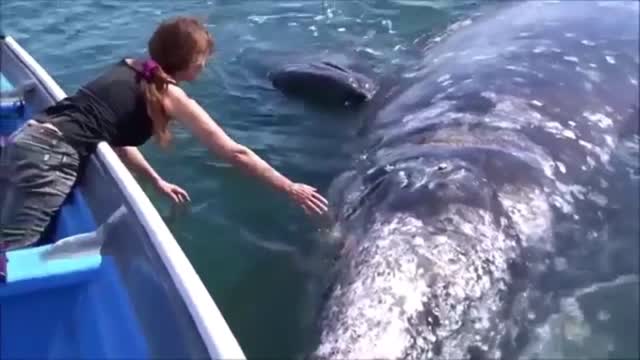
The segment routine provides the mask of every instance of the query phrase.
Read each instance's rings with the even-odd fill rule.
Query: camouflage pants
[[[3,246],[6,250],[28,246],[38,241],[46,227],[69,193],[76,180],[80,162],[78,153],[64,141],[61,133],[54,129],[30,120],[20,129],[14,133],[0,155],[0,254]]]

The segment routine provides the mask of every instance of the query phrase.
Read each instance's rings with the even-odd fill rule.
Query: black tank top
[[[94,80],[84,85],[73,95],[65,98],[34,116],[34,120],[42,122],[51,122],[61,131],[66,141],[77,150],[80,155],[84,157],[94,152],[98,143],[104,141],[114,147],[127,146],[139,146],[146,142],[152,135],[152,122],[147,113],[145,99],[139,86],[137,73],[122,59]]]

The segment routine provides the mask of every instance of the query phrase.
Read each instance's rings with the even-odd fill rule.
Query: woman
[[[310,186],[293,182],[280,174],[246,147],[235,142],[211,119],[207,113],[178,86],[179,82],[196,80],[213,51],[213,40],[204,25],[196,19],[188,17],[178,17],[162,22],[152,36],[148,44],[150,59],[142,62],[124,58],[100,76],[79,89],[77,93],[46,109],[31,120],[15,134],[5,154],[11,173],[12,186],[7,193],[8,197],[0,211],[0,247],[11,248],[27,246],[37,241],[53,215],[58,210],[75,181],[83,160],[95,150],[97,144],[102,141],[109,143],[129,168],[150,180],[159,191],[179,203],[190,200],[187,193],[179,187],[165,181],[150,167],[136,147],[144,143],[153,135],[163,147],[169,143],[171,136],[168,126],[171,119],[180,120],[203,143],[222,158],[288,195],[308,213],[323,214],[327,209],[327,201]]]

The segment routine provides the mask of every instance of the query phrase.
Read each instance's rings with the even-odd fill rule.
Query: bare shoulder
[[[225,156],[229,156],[231,151],[236,151],[239,147],[209,115],[196,101],[189,97],[185,91],[177,86],[171,84],[168,86],[166,99],[168,106],[167,111],[171,117],[184,124],[205,144],[216,153],[221,153]]]
[[[169,83],[167,89],[167,94],[170,98],[180,100],[189,99],[189,97],[187,93],[181,87],[174,84]]]
[[[182,122],[192,123],[196,122],[209,121],[208,114],[201,108],[199,104],[188,95],[185,90],[173,84],[169,84],[165,98],[165,109],[170,116],[175,119]]]
[[[191,99],[185,91],[181,88],[173,84],[168,84],[167,90],[164,99],[165,110],[170,114],[178,115],[178,113],[184,113],[184,107],[188,105]]]

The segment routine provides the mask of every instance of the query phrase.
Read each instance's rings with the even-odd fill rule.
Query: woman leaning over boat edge
[[[179,203],[189,200],[187,193],[179,187],[163,180],[146,161],[137,147],[143,144],[153,135],[164,148],[172,138],[167,125],[175,119],[183,123],[208,149],[228,162],[286,194],[309,214],[322,214],[327,211],[327,201],[312,187],[305,184],[293,182],[278,172],[247,147],[232,140],[200,105],[178,86],[180,82],[196,80],[214,51],[214,42],[206,27],[194,17],[181,16],[162,21],[148,42],[149,60],[122,59],[96,78],[82,86],[76,93],[43,110],[12,136],[12,140],[6,150],[11,174],[11,196],[0,209],[0,243],[8,249],[30,245],[37,241],[54,214],[59,208],[75,182],[83,160],[94,152],[98,143],[104,141],[112,147],[131,171],[149,179],[159,191]]]

